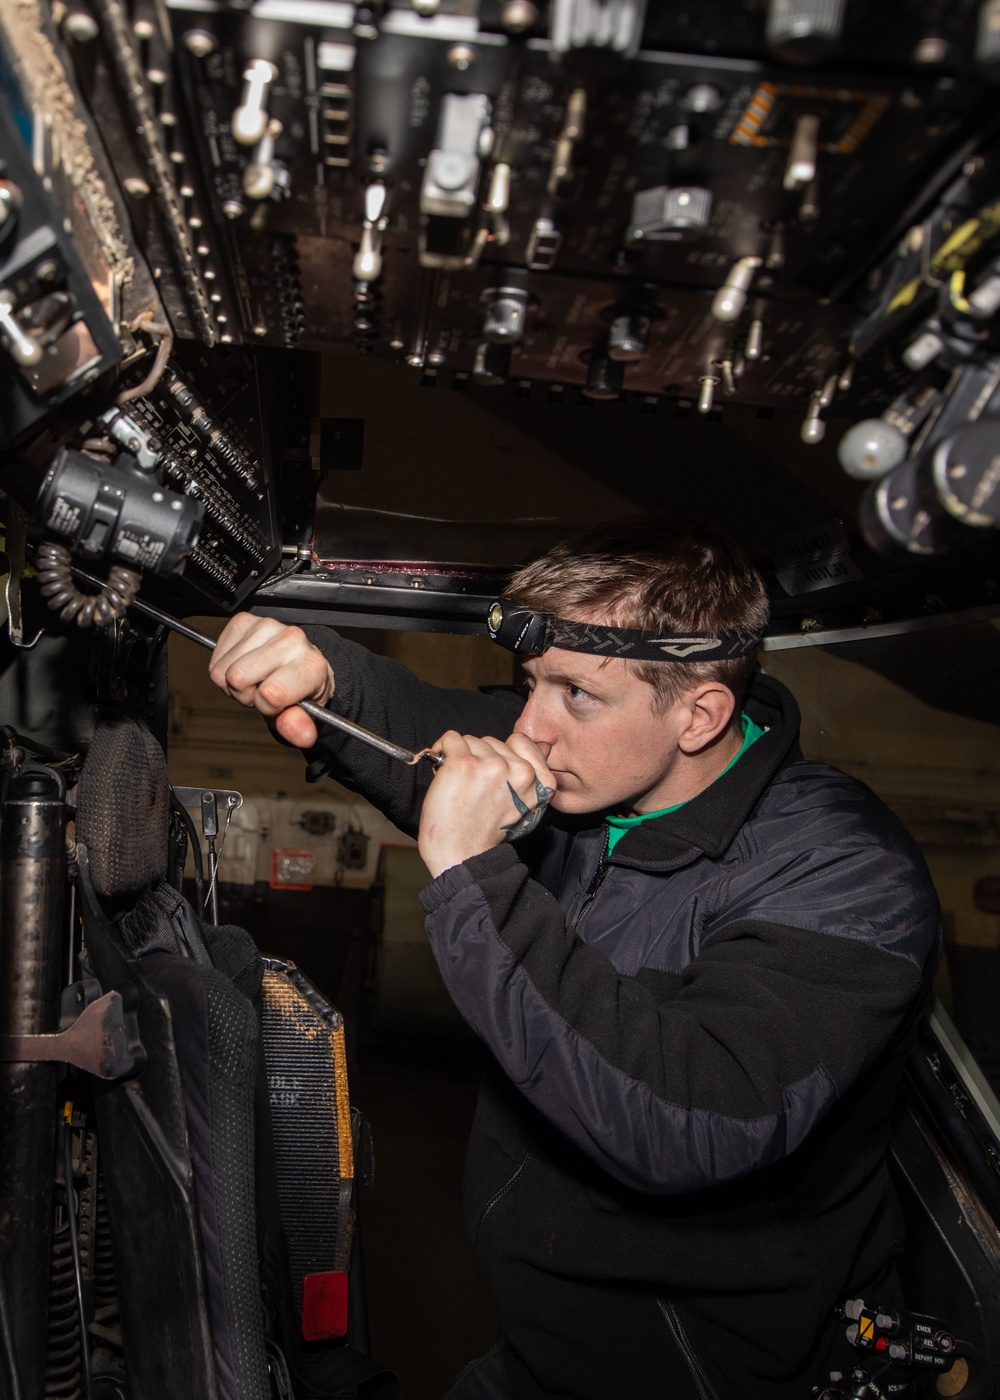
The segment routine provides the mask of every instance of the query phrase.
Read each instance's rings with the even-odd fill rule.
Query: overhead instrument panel
[[[845,455],[844,469],[875,480],[862,524],[877,550],[933,554],[994,523],[992,455],[977,437],[968,462],[930,460],[967,425],[996,419],[1000,292],[1000,0],[676,0],[73,0],[18,0],[0,11],[4,150],[0,192],[0,343],[17,370],[0,394],[0,443],[43,474],[58,449],[106,458],[127,446],[127,423],[108,449],[107,414],[118,409],[159,448],[120,470],[152,473],[170,511],[180,495],[188,528],[161,554],[220,606],[231,607],[274,571],[283,546],[306,569],[309,407],[279,445],[295,484],[293,539],[281,540],[276,482],[283,472],[257,391],[281,397],[275,367],[293,351],[378,356],[462,387],[547,384],[556,395],[682,400],[708,417],[730,402],[797,411],[805,444],[821,441],[829,413],[866,422]],[[921,484],[877,485],[895,467]]]
[[[469,374],[485,385],[512,377],[585,385],[591,395],[734,393],[765,406],[807,399],[843,362],[860,272],[907,227],[907,218],[996,108],[988,76],[991,43],[977,39],[977,6],[810,4],[615,5],[447,4],[364,5],[265,0],[247,7],[191,0],[123,5],[97,0],[93,11],[107,45],[69,35],[78,76],[114,159],[178,332],[206,341],[360,350]],[[892,385],[862,377],[854,394],[888,401]]]

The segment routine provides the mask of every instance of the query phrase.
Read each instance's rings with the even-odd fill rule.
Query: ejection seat
[[[396,1379],[365,1355],[366,1336],[354,1223],[354,1145],[340,1016],[292,965],[262,957],[243,929],[208,925],[168,881],[169,791],[163,752],[142,722],[116,711],[99,720],[78,789],[77,830],[86,965],[103,990],[119,989],[135,1008],[147,1065],[141,1074],[97,1093],[98,1136],[114,1249],[129,1400],[273,1400],[396,1400]]]

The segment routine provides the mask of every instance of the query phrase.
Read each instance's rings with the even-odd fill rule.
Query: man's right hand
[[[301,748],[309,748],[317,742],[317,729],[311,718],[296,705],[299,700],[310,700],[325,706],[335,691],[334,674],[325,657],[308,639],[301,629],[272,619],[239,613],[229,621],[218,639],[209,667],[211,680],[242,705],[255,708],[269,718],[274,718],[278,733],[290,743]]]

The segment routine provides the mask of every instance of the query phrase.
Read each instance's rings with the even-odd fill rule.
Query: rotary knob
[[[842,33],[846,0],[770,0],[766,32],[768,45],[777,56],[790,62],[811,63],[829,54],[834,48]]]
[[[934,454],[932,467],[935,490],[939,499],[953,517],[967,525],[981,528],[995,526],[1000,518],[1000,423],[994,418],[981,418],[977,422],[959,429],[954,435],[939,444]]]
[[[607,354],[595,352],[591,357],[588,366],[587,380],[582,392],[588,398],[596,400],[612,400],[620,397],[623,387],[624,367],[622,363],[608,358]]]
[[[483,294],[486,305],[482,334],[485,340],[492,343],[509,344],[521,338],[524,332],[528,305],[528,294],[519,288],[493,288]]]
[[[508,376],[509,372],[511,354],[510,345],[485,341],[477,345],[472,372],[472,379],[477,386],[494,387],[502,385]]]
[[[610,325],[608,344],[608,355],[613,361],[634,362],[639,360],[647,353],[650,322],[647,316],[637,313],[625,313],[615,316]]]
[[[918,476],[918,463],[912,459],[904,462],[882,479],[871,484],[862,499],[859,512],[859,523],[866,543],[877,552],[892,558],[904,558],[908,555],[932,556],[943,553],[953,542],[959,528],[936,503],[926,499],[927,493]]]

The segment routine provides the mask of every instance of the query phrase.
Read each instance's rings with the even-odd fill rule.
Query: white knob
[[[907,451],[907,440],[899,429],[879,418],[860,421],[849,428],[838,445],[838,458],[845,472],[856,479],[867,480],[883,477],[903,460]]]

